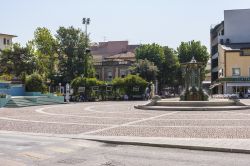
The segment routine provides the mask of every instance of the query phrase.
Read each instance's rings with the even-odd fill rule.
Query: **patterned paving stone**
[[[9,109],[5,108],[0,110],[0,130],[55,134],[80,134],[89,133],[94,135],[121,136],[161,137],[204,138],[250,138],[250,110],[228,111],[168,111],[138,110],[133,108],[134,105],[145,103],[140,101],[138,102],[108,102],[82,103],[65,105],[32,107],[13,109],[14,108]]]
[[[241,126],[250,127],[250,120],[191,120],[170,120],[172,119],[161,120],[157,119],[159,120],[150,120],[134,124],[134,125],[138,125],[138,126],[142,125],[151,126],[163,126],[161,127],[168,126],[201,126],[212,126],[210,127],[217,126]]]
[[[1,120],[0,123],[0,130],[14,131],[27,132],[40,133],[59,134],[77,134],[93,130],[104,128],[104,126],[84,125],[63,124],[48,124],[42,123],[24,122],[20,122],[4,120]]]
[[[93,134],[93,135],[112,136],[129,136],[150,137],[163,137],[190,138],[232,138],[249,139],[250,137],[250,127],[245,128],[241,127],[233,127],[235,128],[230,127],[226,128],[218,127],[148,127],[128,126],[124,126],[104,131]]]

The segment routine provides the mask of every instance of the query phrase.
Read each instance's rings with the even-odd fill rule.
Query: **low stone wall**
[[[56,96],[53,94],[48,94],[47,96],[52,99],[63,103],[64,101],[64,96]]]
[[[25,96],[42,96],[44,95],[40,92],[25,92]]]
[[[6,98],[0,98],[0,107],[3,107],[7,104],[11,97],[10,95],[7,95]]]

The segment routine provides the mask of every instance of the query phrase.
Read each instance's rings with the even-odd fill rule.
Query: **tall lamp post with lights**
[[[82,20],[82,24],[85,25],[85,29],[86,41],[85,56],[84,61],[84,67],[85,65],[84,71],[84,75],[87,76],[88,75],[87,70],[87,61],[88,55],[90,51],[90,49],[88,47],[88,38],[87,27],[90,23],[90,18],[83,18]]]

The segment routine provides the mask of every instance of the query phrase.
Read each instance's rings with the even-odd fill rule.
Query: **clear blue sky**
[[[34,30],[38,27],[48,27],[54,35],[59,26],[69,26],[73,25],[74,27],[83,28],[81,21],[82,17],[91,17],[91,23],[89,29],[91,40],[94,42],[104,41],[105,36],[106,41],[113,40],[128,40],[131,44],[148,43],[156,42],[162,45],[166,45],[175,48],[179,45],[181,41],[199,40],[205,45],[209,47],[209,34],[210,26],[223,20],[223,11],[226,9],[235,9],[250,8],[250,0],[1,0],[0,6],[1,16],[0,33],[14,34],[18,36],[14,41],[24,44],[33,38]]]

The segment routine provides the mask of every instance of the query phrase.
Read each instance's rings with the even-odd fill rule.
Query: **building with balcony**
[[[12,42],[12,40],[14,37],[18,37],[14,35],[4,34],[0,33],[0,50],[3,50],[11,46]]]
[[[249,73],[250,63],[249,49],[250,47],[250,22],[246,20],[250,19],[250,9],[239,9],[235,10],[224,10],[224,21],[211,28],[210,32],[211,58],[211,70],[212,92],[215,93],[238,93],[244,91],[245,93],[248,88],[248,82],[250,88],[250,83],[246,77],[250,77]],[[240,73],[238,75],[235,73]]]
[[[128,73],[129,75],[129,68],[135,61],[136,60],[135,55],[135,49],[140,46],[138,45],[130,45],[129,46],[128,41],[110,41],[106,42],[103,42],[92,44],[91,48],[91,52],[93,57],[95,70],[96,70],[96,77],[101,80],[108,81],[113,81],[111,80],[117,77],[125,77]]]

